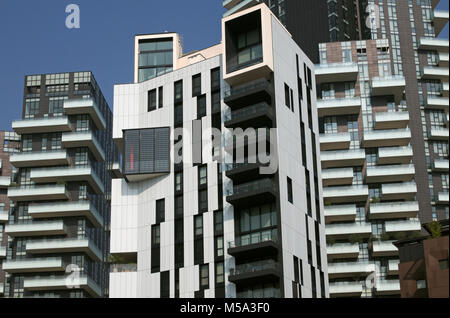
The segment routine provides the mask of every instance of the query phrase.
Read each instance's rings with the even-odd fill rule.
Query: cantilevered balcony
[[[119,161],[114,161],[108,168],[108,169],[113,179],[114,178],[119,178],[119,179],[123,178],[123,167],[121,162]]]
[[[327,134],[320,134],[320,147],[321,151],[330,150],[340,150],[349,149],[351,141],[350,133],[344,132],[343,133]]]
[[[419,50],[430,51],[444,52],[448,53],[449,51],[449,43],[448,39],[430,38],[425,37],[421,37],[419,40]]]
[[[356,235],[365,237],[369,237],[372,233],[372,229],[369,223],[350,223],[346,224],[331,224],[326,226],[326,234],[327,238],[329,237],[339,239],[344,238],[348,238],[349,236]]]
[[[243,207],[250,206],[254,206],[260,204],[271,202],[275,199],[277,195],[275,187],[273,180],[269,178],[258,180],[251,182],[233,186],[233,192],[228,194],[226,199],[228,203],[237,206]]]
[[[356,205],[331,205],[329,206],[325,206],[324,209],[325,221],[327,224],[335,222],[349,221],[350,222],[355,220],[357,212]]]
[[[104,117],[95,102],[92,98],[70,99],[64,101],[64,109],[67,115],[80,115],[87,114],[90,116],[97,128],[97,129],[102,130],[106,129],[106,121]]]
[[[413,152],[412,147],[409,146],[405,147],[398,147],[378,148],[378,159],[377,163],[380,165],[395,164],[409,164],[413,157]]]
[[[78,278],[72,278],[63,276],[57,277],[49,276],[51,277],[44,277],[28,278],[28,277],[24,279],[24,289],[28,291],[40,291],[63,290],[73,290],[73,286],[76,286],[77,289],[82,289],[94,297],[102,297],[102,290],[93,280],[86,276],[82,276]]]
[[[354,244],[350,243],[337,243],[339,244],[328,245],[327,248],[327,255],[329,262],[330,260],[339,259],[355,259],[358,257],[360,250],[359,244],[357,243]]]
[[[233,283],[243,286],[247,285],[250,286],[256,284],[267,283],[279,280],[280,278],[280,269],[279,265],[276,261],[272,260],[267,260],[263,261],[259,261],[248,263],[241,264],[236,266],[230,269],[230,274],[228,280]]]
[[[432,140],[437,140],[448,141],[449,139],[449,130],[448,128],[440,127],[431,127],[431,128],[428,133],[428,138]]]
[[[72,201],[70,202],[66,202],[46,203],[29,205],[28,210],[28,214],[34,219],[49,219],[53,218],[76,217],[85,217],[96,227],[101,227],[103,224],[103,218],[96,209],[94,205],[88,201],[80,201],[76,202]]]
[[[236,237],[234,242],[229,242],[228,247],[228,253],[241,261],[251,260],[252,259],[270,255],[277,255],[279,246],[278,243],[278,237],[276,233],[270,230],[263,232],[258,233],[254,233],[251,235],[245,235]]]
[[[398,112],[381,112],[375,113],[374,120],[374,127],[376,130],[403,129],[408,127],[409,121],[409,113],[400,111]]]
[[[449,192],[439,192],[437,198],[437,202],[438,204],[447,205],[449,204]]]
[[[63,166],[69,164],[69,157],[66,150],[60,150],[58,151],[32,152],[15,153],[11,155],[10,160],[11,164],[18,168],[36,167],[57,166]]]
[[[370,220],[388,219],[412,218],[416,217],[419,211],[419,205],[417,201],[408,201],[404,202],[398,201],[400,202],[375,203],[370,204]]]
[[[317,100],[317,104],[318,114],[319,117],[329,116],[344,115],[352,115],[359,114],[361,110],[361,100],[358,96],[353,98],[341,98],[325,99],[321,99]]]
[[[37,222],[21,224],[10,224],[6,226],[5,231],[9,236],[14,237],[21,237],[44,236],[51,236],[66,235],[67,231],[63,221],[59,220],[60,221],[53,221]]]
[[[394,260],[389,260],[388,267],[388,275],[398,275],[399,273],[399,260],[397,259],[392,259]]]
[[[363,166],[365,161],[366,157],[364,149],[353,149],[349,150],[329,151],[322,151],[320,155],[321,157],[321,163],[323,169],[330,168],[349,167],[358,166]]]
[[[328,187],[323,189],[324,200],[326,204],[331,203],[329,204],[338,203],[345,203],[362,202],[366,201],[369,194],[368,186],[363,186],[357,185],[359,186],[346,186]]]
[[[98,161],[104,161],[106,157],[101,145],[95,136],[93,132],[89,131],[87,132],[64,133],[62,136],[62,142],[63,146],[67,148],[71,148],[88,147],[94,156]]]
[[[6,210],[0,209],[0,223],[7,223],[9,219],[9,212]]]
[[[421,229],[421,225],[420,221],[413,219],[409,219],[407,220],[389,221],[385,222],[385,225],[386,233],[391,234],[391,233],[402,232],[420,231]]]
[[[315,69],[316,81],[317,84],[327,83],[356,81],[358,74],[358,67],[357,63],[351,62],[347,63],[343,63],[323,64],[316,65]]]
[[[35,118],[13,121],[12,123],[12,127],[15,132],[20,135],[25,134],[37,134],[41,133],[64,132],[72,130],[72,126],[67,116],[61,116],[59,117],[49,117]]]
[[[399,280],[378,280],[376,284],[376,294],[381,296],[394,295],[399,295],[400,293],[400,284]]]
[[[329,285],[329,289],[330,297],[334,298],[343,297],[360,297],[361,295],[363,290],[362,283],[358,282],[338,282],[334,283],[330,283]]]
[[[11,182],[11,177],[7,176],[0,176],[0,189],[3,188],[8,188],[10,186]]]
[[[31,181],[38,183],[68,182],[79,181],[83,181],[88,182],[97,194],[103,194],[105,190],[102,182],[93,168],[93,167],[87,165],[85,166],[57,167],[32,169],[30,175]]]
[[[381,190],[381,199],[384,201],[399,200],[403,200],[414,201],[417,191],[417,186],[413,181],[408,183],[401,183],[383,184]]]
[[[224,92],[224,102],[234,110],[246,107],[250,105],[255,105],[255,103],[262,103],[264,102],[270,105],[272,103],[273,89],[272,84],[265,79],[260,79],[244,84],[232,87],[232,88]]]
[[[395,182],[400,182],[413,181],[415,174],[415,168],[413,164],[408,165],[397,165],[375,166],[371,166],[367,167],[366,174],[366,182],[369,183]]]
[[[448,53],[440,52],[438,55],[438,60],[437,65],[440,67],[444,67],[448,68],[449,66],[449,55]]]
[[[423,80],[435,80],[448,81],[449,77],[449,69],[446,67],[426,66],[422,69],[421,75]]]
[[[63,261],[62,257],[56,257],[52,258],[38,258],[26,259],[8,260],[3,263],[3,270],[11,274],[18,273],[34,273],[57,272],[65,272],[66,266],[68,265],[67,262]]]
[[[403,97],[403,93],[405,89],[406,83],[404,76],[385,76],[383,77],[376,77],[372,78],[372,96],[394,96],[395,103],[400,103]]]
[[[443,97],[447,97],[448,99],[449,95],[449,84],[450,83],[446,82],[442,84],[442,89],[441,93]]]
[[[449,21],[449,11],[443,10],[439,10],[435,9],[433,12],[432,16],[432,20],[434,25],[435,33],[437,35],[439,35]]]
[[[354,175],[353,168],[336,168],[334,169],[323,169],[322,172],[322,179],[323,185],[324,187],[340,185],[351,185],[353,181]]]
[[[347,278],[366,277],[370,274],[376,271],[375,263],[363,262],[347,262],[343,263],[339,262],[340,263],[328,263],[328,273],[330,279],[341,278]]]
[[[372,244],[372,256],[375,257],[388,257],[397,256],[398,254],[398,248],[392,243],[395,241],[383,241],[379,240],[381,241],[373,241]]]
[[[426,109],[432,109],[443,110],[448,112],[449,108],[449,101],[448,96],[446,97],[435,96],[429,95],[427,98],[426,104],[425,105]]]
[[[10,200],[15,201],[42,201],[61,200],[65,200],[69,198],[68,193],[65,185],[56,184],[56,185],[29,186],[24,187],[8,188],[8,196]]]
[[[432,170],[435,172],[448,172],[449,170],[449,160],[447,159],[435,159],[433,163]]]
[[[267,127],[271,126],[273,119],[273,110],[271,106],[266,103],[260,103],[258,104],[242,108],[231,112],[231,114],[225,118],[224,126],[228,128],[240,128],[245,129],[250,127],[254,128],[263,127]]]
[[[367,148],[384,147],[402,146],[406,146],[410,143],[411,139],[411,133],[410,129],[397,129],[393,130],[389,130],[369,131],[364,132],[362,143],[363,147]]]
[[[0,246],[0,259],[6,258],[6,253],[7,255],[6,251],[6,247],[2,246]]]
[[[72,253],[85,253],[95,261],[101,261],[103,258],[101,251],[95,246],[93,242],[88,239],[73,239],[68,239],[39,240],[35,241],[27,241],[26,245],[26,249],[27,253],[36,254],[49,254]]]

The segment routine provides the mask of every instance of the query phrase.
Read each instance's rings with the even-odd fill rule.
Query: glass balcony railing
[[[279,289],[275,288],[265,288],[263,289],[257,290],[253,290],[238,292],[236,295],[237,298],[279,298],[281,297],[281,293]]]
[[[270,89],[270,83],[265,79],[258,79],[258,80],[250,82],[246,84],[237,86],[224,91],[224,98],[230,97],[230,96],[239,94],[256,89]]]
[[[275,190],[275,186],[273,181],[271,180],[273,179],[265,178],[267,179],[263,179],[255,181],[234,186],[232,191],[227,191],[227,196],[235,195],[245,193],[269,189],[270,190]]]
[[[267,270],[273,270],[278,271],[279,267],[278,263],[272,260],[264,260],[266,261],[261,261],[249,263],[238,265],[234,268],[230,268],[230,275],[237,275],[250,273],[259,272]]]
[[[225,121],[237,120],[249,117],[250,116],[263,112],[265,112],[269,114],[272,114],[272,108],[266,103],[260,103],[254,105],[237,110],[225,115]]]
[[[228,244],[228,248],[243,247],[254,244],[257,244],[265,242],[272,242],[276,243],[278,242],[278,238],[277,231],[275,230],[265,230],[267,231],[258,232],[240,236],[236,237],[235,241],[233,242],[229,242]]]
[[[129,264],[111,264],[110,267],[110,272],[113,273],[133,272],[137,272],[137,264],[133,263]]]

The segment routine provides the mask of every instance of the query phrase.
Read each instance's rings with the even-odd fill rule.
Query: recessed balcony
[[[358,67],[357,63],[353,63],[351,62],[347,63],[343,62],[344,63],[323,64],[319,64],[315,66],[315,70],[316,82],[318,84],[327,83],[356,81],[358,76]]]
[[[448,68],[449,66],[449,55],[448,53],[440,52],[438,55],[438,61],[437,65],[440,67],[444,67]]]
[[[278,238],[277,234],[270,230],[268,231],[259,233],[255,233],[252,235],[238,236],[234,242],[229,242],[228,247],[228,253],[234,257],[242,261],[250,260],[256,258],[269,255],[277,255],[279,247],[278,244]]]
[[[376,294],[382,296],[392,295],[396,295],[400,294],[400,284],[399,280],[378,280],[376,284]]]
[[[328,263],[328,273],[330,279],[341,278],[347,278],[354,277],[352,278],[361,277],[366,277],[370,274],[376,271],[376,267],[374,263],[362,262],[348,262],[344,263]]]
[[[362,146],[366,148],[384,147],[405,146],[409,145],[411,138],[411,134],[410,129],[396,129],[394,130],[388,130],[370,131],[364,132],[362,142]]]
[[[336,168],[334,169],[323,169],[322,172],[322,179],[323,185],[324,187],[340,185],[351,185],[353,181],[354,175],[353,168]]]
[[[431,38],[421,37],[419,41],[419,47],[418,45],[419,50],[430,51],[444,52],[447,53],[449,52],[449,43],[448,39]]]
[[[401,182],[413,181],[415,174],[415,168],[413,164],[408,165],[397,165],[375,166],[371,166],[367,167],[366,174],[366,183],[397,182],[403,181]]]
[[[378,159],[377,164],[381,165],[396,164],[409,164],[413,157],[413,152],[412,147],[409,146],[405,147],[398,147],[378,148]]]
[[[353,149],[349,150],[329,151],[322,151],[320,155],[321,159],[321,164],[323,169],[330,168],[348,167],[359,166],[363,166],[365,161],[366,157],[364,149]]]
[[[98,161],[105,161],[105,154],[100,143],[99,143],[97,139],[92,132],[76,132],[74,133],[64,133],[62,136],[62,145],[67,148],[71,148],[88,147],[94,156]]]
[[[77,202],[71,201],[69,202],[45,203],[39,204],[29,205],[28,210],[28,214],[34,219],[43,219],[73,217],[86,217],[95,227],[99,227],[103,226],[103,218],[96,209],[94,205],[88,201],[79,201]]]
[[[0,189],[3,188],[8,188],[11,184],[11,177],[9,176],[0,176]]]
[[[438,204],[447,205],[449,204],[449,193],[447,192],[439,192],[437,198],[437,202]]]
[[[417,201],[409,201],[405,202],[398,202],[376,203],[370,203],[370,220],[389,219],[412,218],[416,217],[419,212],[419,205]]]
[[[277,195],[276,189],[273,180],[269,178],[259,180],[234,186],[232,193],[228,193],[226,198],[227,202],[235,206],[244,207],[267,203],[274,201]]]
[[[386,233],[391,234],[391,233],[402,232],[420,231],[421,229],[421,225],[420,221],[412,219],[408,219],[410,220],[387,221],[385,224]]]
[[[53,258],[36,258],[28,259],[8,260],[3,263],[3,270],[11,274],[20,273],[34,273],[57,272],[65,272],[66,267],[68,264],[60,257]]]
[[[85,253],[95,261],[100,262],[103,258],[102,252],[95,246],[93,242],[88,239],[52,239],[54,240],[49,240],[27,241],[26,246],[26,252],[33,254],[48,254],[71,253]]]
[[[345,203],[362,202],[366,201],[369,194],[368,186],[357,185],[359,186],[346,186],[328,187],[323,189],[323,193],[325,204],[341,203]]]
[[[432,19],[434,26],[436,36],[439,35],[449,21],[449,11],[443,10],[436,10],[436,8],[433,12]]]
[[[387,257],[398,256],[398,248],[392,243],[395,241],[373,241],[372,244],[372,256],[375,257]]]
[[[360,113],[361,109],[361,100],[358,96],[353,98],[341,98],[325,99],[321,99],[317,100],[317,108],[319,117],[331,116],[342,115],[356,115]]]
[[[407,128],[409,121],[409,113],[400,111],[398,112],[381,112],[375,113],[374,126],[376,130],[403,129]]]
[[[106,129],[106,121],[103,116],[94,100],[91,98],[71,99],[64,101],[64,111],[69,115],[81,115],[88,114],[91,118],[97,129],[102,130]]]
[[[338,282],[334,283],[330,283],[329,285],[329,289],[330,297],[334,298],[343,297],[360,297],[361,295],[363,290],[362,283],[358,282]]]
[[[271,126],[273,121],[273,111],[271,106],[266,103],[260,103],[258,104],[242,108],[231,112],[231,114],[225,118],[224,126],[228,128],[240,128],[245,129],[250,127],[254,128]]]
[[[70,167],[62,167],[44,168],[32,169],[30,175],[31,181],[38,183],[68,182],[81,181],[87,181],[94,191],[98,194],[103,194],[105,190],[102,182],[95,171],[91,166],[72,166]]]
[[[272,85],[268,80],[264,79],[259,79],[248,83],[235,86],[224,92],[224,102],[230,107],[234,110],[246,107],[250,105],[254,105],[260,103],[272,104],[273,89]]]
[[[86,276],[76,277],[78,278],[72,278],[63,276],[61,277],[44,277],[28,278],[28,277],[24,279],[24,289],[30,291],[36,291],[59,290],[72,290],[73,286],[76,286],[77,289],[82,289],[94,297],[102,297],[102,291],[100,287],[91,279]]]
[[[427,98],[427,100],[425,106],[426,109],[434,109],[446,111],[448,112],[449,106],[449,101],[448,97],[444,97],[434,96],[429,95]]]
[[[399,260],[397,259],[393,259],[395,260],[389,260],[388,267],[388,275],[398,275],[399,273]]]
[[[263,165],[259,163],[236,163],[232,164],[228,164],[226,168],[226,176],[232,180],[237,183],[242,183],[253,180],[257,179],[261,174],[260,168],[268,165]]]
[[[349,243],[337,243],[339,244],[328,245],[327,248],[327,255],[329,262],[330,260],[339,259],[355,259],[358,257],[360,250],[359,244],[357,243],[353,244]]]
[[[425,66],[422,71],[421,73],[423,81],[424,80],[435,80],[448,81],[449,77],[449,69],[444,67],[429,66]]]
[[[383,184],[381,190],[381,199],[384,201],[400,200],[413,201],[415,198],[417,191],[417,185],[413,182],[408,183],[401,183]]]
[[[395,103],[399,104],[403,97],[403,93],[405,89],[406,83],[404,76],[386,76],[384,77],[376,77],[372,78],[372,96],[394,96]]]
[[[35,118],[13,121],[12,123],[12,127],[15,132],[20,135],[25,134],[37,134],[41,133],[64,132],[72,130],[72,126],[67,116],[61,116],[59,117],[49,117]]]
[[[248,263],[237,265],[233,268],[230,269],[230,274],[228,280],[233,283],[237,284],[240,286],[246,285],[250,286],[259,283],[267,283],[279,280],[280,278],[280,268],[278,263],[272,260],[268,260],[264,261],[260,261]]]
[[[326,224],[332,223],[335,222],[341,222],[346,221],[351,222],[355,221],[356,216],[357,212],[356,205],[333,205],[329,206],[325,206],[324,209],[325,220]]]
[[[372,229],[369,223],[350,223],[346,224],[331,224],[326,226],[326,236],[329,237],[339,239],[343,238],[347,238],[353,235],[357,235],[369,238],[372,233]]]
[[[432,140],[437,140],[448,141],[449,139],[449,130],[448,128],[438,127],[431,127],[428,134],[428,138]]]
[[[66,235],[67,231],[63,221],[53,221],[51,222],[37,222],[22,224],[10,224],[6,226],[5,231],[10,237],[21,237],[44,236],[51,236]]]
[[[7,223],[9,219],[9,212],[6,210],[0,210],[0,223]]]
[[[320,134],[320,147],[321,151],[330,150],[340,150],[349,149],[351,141],[350,133],[337,133],[335,134]]]
[[[59,151],[31,152],[15,153],[11,155],[10,160],[11,164],[18,168],[36,167],[59,166],[69,165],[69,157],[66,150],[61,150]]]
[[[9,199],[16,202],[19,201],[41,201],[64,200],[68,200],[69,196],[65,185],[44,185],[40,186],[18,187],[8,189],[8,195]]]
[[[433,172],[448,172],[449,170],[449,160],[447,159],[435,159],[432,167]]]

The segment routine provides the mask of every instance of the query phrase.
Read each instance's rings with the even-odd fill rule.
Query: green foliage
[[[353,244],[363,242],[363,237],[361,235],[355,234],[353,234],[349,236],[349,242]]]
[[[378,203],[379,201],[379,199],[378,198],[374,196],[374,197],[371,198],[371,203]]]
[[[125,263],[125,259],[122,257],[121,256],[109,255],[108,259],[108,263],[113,264],[123,264]]]
[[[428,230],[431,232],[432,238],[438,238],[442,236],[442,229],[441,224],[437,221],[433,221],[427,225]]]

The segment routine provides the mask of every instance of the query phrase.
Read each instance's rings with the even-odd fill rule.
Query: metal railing
[[[277,243],[278,241],[278,236],[274,231],[270,230],[269,231],[259,232],[253,233],[246,235],[236,237],[234,242],[228,242],[228,248],[242,247],[254,244],[257,244],[265,242],[272,242]]]
[[[260,89],[269,88],[270,88],[270,85],[269,81],[264,78],[263,78],[245,84],[234,87],[224,91],[224,98],[226,98],[236,94],[240,94],[249,90],[262,88]]]
[[[272,112],[272,108],[266,103],[259,103],[254,105],[250,106],[237,110],[225,115],[225,121],[235,120],[237,119],[241,119],[250,115],[253,115],[259,112],[264,111],[270,114],[271,116]]]
[[[110,267],[110,272],[113,273],[133,272],[137,272],[137,264],[133,263],[129,263],[131,264],[111,264]]]
[[[230,269],[230,275],[237,275],[241,274],[258,272],[266,270],[274,270],[278,271],[279,267],[279,264],[273,260],[267,260],[263,261],[260,261],[249,263],[238,265],[233,268]]]
[[[262,289],[257,293],[258,292],[248,291],[238,292],[236,295],[237,298],[279,298],[281,297],[281,293],[279,289],[273,288],[264,288],[266,289]]]
[[[232,191],[229,190],[227,194],[229,196],[235,194],[246,193],[254,191],[256,191],[264,189],[269,189],[274,190],[275,188],[274,182],[269,178],[265,178],[267,179],[263,179],[242,184],[234,186]]]

